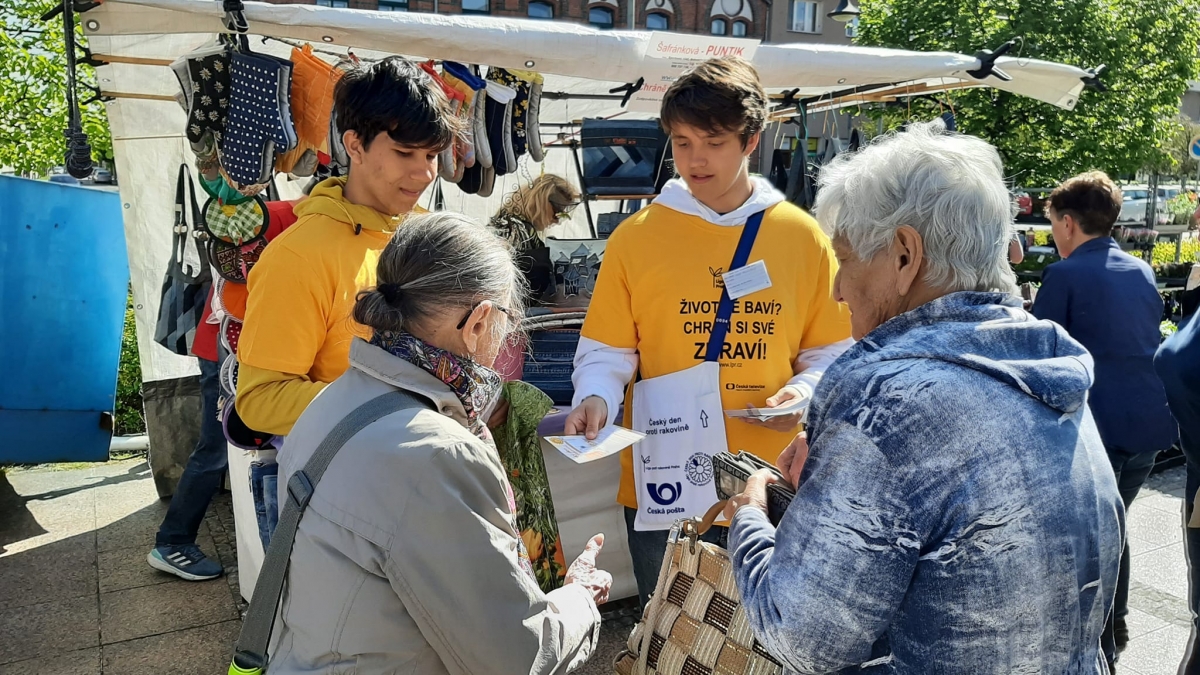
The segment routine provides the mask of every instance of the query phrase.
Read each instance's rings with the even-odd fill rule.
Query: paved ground
[[[220,581],[191,584],[150,569],[144,560],[166,507],[157,497],[145,462],[130,460],[69,470],[23,470],[0,474],[0,674],[100,675],[216,675],[226,670],[244,606],[238,594],[232,518],[228,494],[219,497],[202,528],[200,545],[235,573]],[[1130,625],[1133,639],[1117,671],[1123,675],[1166,675],[1174,673],[1188,637],[1189,619],[1185,603],[1186,581],[1179,513],[1183,487],[1182,468],[1154,475],[1129,514],[1134,559]],[[634,618],[628,610],[606,615],[603,646],[583,672],[592,675],[611,672],[609,664],[620,649]]]

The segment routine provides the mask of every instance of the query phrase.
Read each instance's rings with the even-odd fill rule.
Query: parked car
[[[54,174],[49,177],[49,182],[64,184],[79,185],[80,181],[72,176],[64,173],[62,174]]]
[[[100,168],[96,168],[91,178],[94,183],[99,184],[113,184],[114,181],[112,172],[106,169]]]

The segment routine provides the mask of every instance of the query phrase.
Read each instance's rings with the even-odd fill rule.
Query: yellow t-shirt
[[[378,257],[399,224],[401,217],[389,217],[368,207],[346,202],[342,193],[345,179],[329,179],[315,188],[310,197],[294,207],[299,220],[271,242],[249,275],[246,317],[238,348],[238,359],[254,377],[239,383],[238,412],[250,427],[285,434],[319,388],[290,388],[291,393],[309,400],[290,402],[258,400],[247,385],[269,384],[274,378],[264,371],[301,376],[315,383],[331,383],[346,371],[352,337],[370,338],[370,330],[354,321],[351,314],[359,291],[375,285]]]
[[[651,205],[623,222],[608,241],[599,278],[581,335],[616,348],[635,348],[639,355],[639,376],[645,379],[681,371],[701,363],[722,290],[720,274],[730,263],[744,226],[719,226],[661,205]],[[849,310],[830,296],[837,265],[829,240],[812,217],[786,201],[768,209],[747,263],[764,260],[773,286],[737,299],[720,366],[723,408],[734,409],[761,405],[793,377],[793,364],[801,350],[828,345],[850,337]],[[730,451],[747,450],[772,463],[795,436],[726,418],[725,427]],[[617,502],[635,509],[637,502],[631,448],[621,454],[622,476]],[[627,392],[624,423],[629,426],[632,418],[632,385]]]

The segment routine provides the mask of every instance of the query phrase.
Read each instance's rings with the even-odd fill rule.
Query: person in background
[[[600,621],[597,604],[605,602],[613,578],[594,566],[604,536],[596,535],[566,573],[563,586],[546,594],[540,589],[517,528],[513,494],[486,422],[503,382],[491,366],[501,346],[520,323],[525,286],[506,243],[476,223],[458,214],[445,212],[408,218],[379,257],[376,288],[358,294],[353,318],[371,331],[370,342],[354,338],[347,371],[302,413],[280,461],[281,482],[303,469],[324,438],[361,405],[398,389],[413,396],[413,406],[380,418],[355,435],[334,457],[301,518],[290,558],[287,590],[272,639],[271,675],[307,675],[408,673],[469,675],[564,674],[584,663],[598,644]]]
[[[346,371],[351,338],[370,334],[351,317],[356,292],[373,284],[379,253],[437,174],[437,155],[460,134],[460,118],[452,114],[442,88],[414,64],[397,56],[347,71],[335,89],[334,110],[350,162],[348,177],[327,179],[312,190],[310,198],[296,208],[297,223],[269,245],[249,275],[246,320],[240,337],[237,406],[238,416],[250,428],[285,438],[302,411],[325,386]]]
[[[1106,672],[1100,642],[1117,580],[1124,510],[1086,399],[1092,379],[1090,356],[1058,325],[1030,317],[1013,294],[1015,277],[1005,257],[1013,218],[998,151],[980,139],[948,133],[939,121],[880,137],[856,154],[843,154],[822,169],[816,210],[832,237],[840,268],[832,292],[849,305],[856,344],[826,371],[814,395],[807,422],[808,447],[793,455],[802,465],[794,499],[777,528],[766,518],[766,485],[774,479],[768,470],[753,474],[744,493],[730,500],[730,549],[738,591],[756,639],[792,673],[836,672],[1093,675]]]
[[[569,216],[580,200],[580,192],[560,176],[553,174],[544,174],[510,194],[488,225],[493,231],[511,244],[516,252],[518,265],[529,281],[533,300],[541,297],[549,286],[553,272],[547,247],[543,240],[546,229],[560,220]]]
[[[612,423],[625,397],[625,425],[651,434],[621,455],[622,473],[617,500],[624,508],[636,581],[643,605],[653,590],[662,565],[669,529],[676,519],[704,514],[717,500],[710,456],[722,451],[747,451],[773,462],[796,435],[802,409],[765,419],[724,420],[724,410],[802,404],[812,393],[823,371],[851,344],[847,309],[830,295],[837,267],[828,238],[808,214],[788,202],[766,179],[749,175],[748,158],[758,148],[769,105],[755,69],[743,59],[721,58],[704,62],[673,83],[663,98],[661,121],[670,138],[678,178],[669,182],[652,204],[626,219],[611,236],[575,356],[573,409],[565,422],[565,433],[595,437],[601,428]],[[735,299],[725,291],[731,262],[740,250],[749,273]],[[704,536],[720,542],[726,528],[714,527]],[[622,395],[636,373],[641,379]]]
[[[1185,553],[1188,565],[1188,603],[1192,618],[1192,632],[1186,652],[1178,671],[1179,675],[1200,675],[1200,513],[1196,510],[1200,499],[1200,318],[1200,312],[1193,312],[1189,318],[1185,317],[1178,331],[1161,344],[1154,359],[1155,370],[1163,383],[1170,409],[1178,425],[1180,445],[1186,460],[1186,482],[1184,495]],[[1200,208],[1192,217],[1200,221]]]
[[[1031,311],[1036,317],[1056,322],[1089,351],[1095,362],[1095,381],[1089,394],[1089,404],[1111,463],[1126,510],[1130,507],[1150,472],[1158,453],[1171,447],[1178,435],[1161,380],[1154,370],[1153,359],[1161,341],[1159,328],[1164,310],[1153,270],[1143,261],[1122,251],[1110,234],[1122,207],[1122,193],[1106,174],[1091,171],[1069,179],[1052,192],[1045,206],[1061,261],[1047,267]],[[1128,544],[1123,548],[1112,625],[1105,635],[1105,650],[1111,664],[1129,640],[1127,625],[1130,556]]]
[[[220,577],[223,573],[222,565],[205,555],[196,542],[200,526],[212,499],[223,483],[228,462],[227,442],[218,416],[220,392],[218,343],[220,322],[211,322],[214,286],[209,291],[205,308],[193,341],[193,355],[197,357],[200,370],[201,404],[200,434],[177,485],[167,512],[156,536],[155,545],[146,558],[150,566],[189,581],[203,581]],[[268,242],[296,221],[293,209],[298,201],[267,202],[270,223],[266,236]]]

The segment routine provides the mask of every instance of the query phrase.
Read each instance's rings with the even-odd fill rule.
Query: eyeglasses
[[[506,316],[510,322],[517,324],[522,319],[514,310],[505,307],[493,302],[492,305]],[[477,308],[481,306],[484,301],[479,301],[468,310],[456,327],[457,331],[463,329],[467,321]]]

